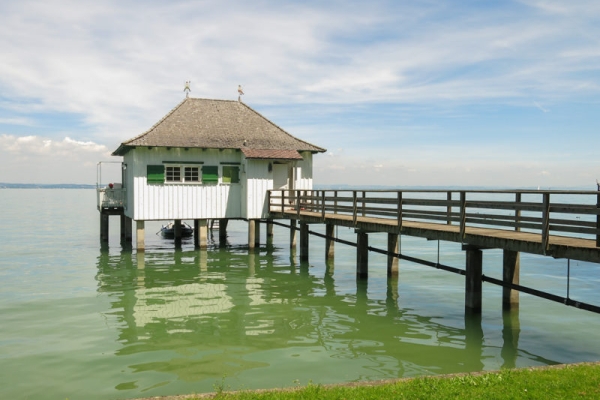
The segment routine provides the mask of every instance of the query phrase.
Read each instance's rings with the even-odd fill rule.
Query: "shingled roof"
[[[277,154],[289,157],[295,151],[325,152],[326,150],[296,138],[285,131],[242,102],[238,101],[186,98],[148,131],[121,144],[112,154],[116,156],[122,156],[133,148],[140,146],[220,149],[262,150],[262,152],[249,152],[250,158],[278,158]]]

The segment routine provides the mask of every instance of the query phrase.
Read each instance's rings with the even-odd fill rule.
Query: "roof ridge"
[[[243,102],[239,100],[239,103],[246,107],[248,109],[256,114],[280,130],[284,133],[292,138],[312,147],[321,150],[321,152],[325,152],[327,150],[325,149],[308,142],[298,138],[289,133],[278,125],[270,120],[254,109]]]

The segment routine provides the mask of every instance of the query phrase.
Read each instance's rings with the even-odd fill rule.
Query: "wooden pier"
[[[524,292],[592,311],[600,312],[599,306],[581,303],[519,285],[520,252],[567,259],[600,263],[600,191],[569,191],[437,190],[318,190],[304,191],[274,190],[269,192],[269,208],[271,219],[291,219],[293,233],[296,222],[300,223],[300,259],[308,260],[308,224],[326,224],[326,258],[334,257],[333,244],[336,240],[333,236],[333,226],[353,227],[357,235],[357,278],[368,277],[368,251],[373,249],[368,246],[368,233],[383,232],[388,233],[388,276],[398,275],[398,258],[407,258],[398,252],[399,235],[404,235],[460,243],[466,254],[466,265],[464,270],[436,265],[432,266],[465,275],[465,310],[476,313],[481,311],[481,283],[487,281],[503,286],[503,304],[506,309],[519,306],[518,291]],[[499,281],[482,275],[482,251],[488,249],[503,249],[503,280]]]

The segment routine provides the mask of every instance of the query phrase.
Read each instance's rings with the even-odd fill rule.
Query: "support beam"
[[[254,249],[256,245],[257,241],[256,235],[257,231],[256,225],[258,224],[256,220],[252,219],[248,219],[248,245],[249,249]]]
[[[368,278],[368,233],[360,231],[357,234],[357,264],[356,269],[357,278],[360,279]]]
[[[463,248],[466,250],[465,298],[465,312],[469,314],[480,314],[482,307],[482,250],[468,246]]]
[[[290,246],[291,250],[296,248],[297,236],[297,229],[296,231],[297,224],[296,220],[290,220]]]
[[[519,284],[520,280],[520,253],[515,251],[507,250],[503,250],[503,282],[506,283]],[[503,287],[503,294],[502,301],[504,310],[508,310],[519,307],[519,293],[518,291],[508,287]]]
[[[137,220],[136,223],[136,247],[138,251],[145,251],[145,227],[144,220]]]
[[[132,219],[123,214],[120,216],[121,222],[120,226],[121,232],[121,241],[123,242],[127,242],[131,243],[132,241]]]
[[[330,260],[334,259],[334,252],[335,254],[334,247],[335,241],[332,239],[334,238],[335,226],[332,224],[326,224],[326,241],[325,256],[326,260]]]
[[[308,224],[300,221],[300,261],[308,261],[309,257],[309,233]]]
[[[109,240],[109,215],[102,212],[100,214],[100,236],[101,242],[108,242]]]
[[[268,219],[267,222],[267,238],[273,237],[274,236],[273,229],[274,231],[274,227],[273,220],[272,219]]]
[[[387,277],[398,277],[399,272],[398,267],[398,258],[394,256],[388,254],[387,259]],[[399,253],[399,235],[394,233],[388,233],[387,248],[388,253]]]

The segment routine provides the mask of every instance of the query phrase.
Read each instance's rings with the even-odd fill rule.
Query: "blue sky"
[[[97,161],[116,159],[109,154],[122,142],[147,130],[183,99],[184,82],[191,79],[192,97],[237,99],[237,84],[244,86],[246,103],[294,135],[329,150],[315,157],[315,184],[339,184],[420,186],[587,187],[593,190],[600,171],[598,156],[600,141],[600,1],[525,0],[521,1],[331,1],[327,2],[243,1],[38,1],[0,2],[0,182],[49,183],[95,183]]]

